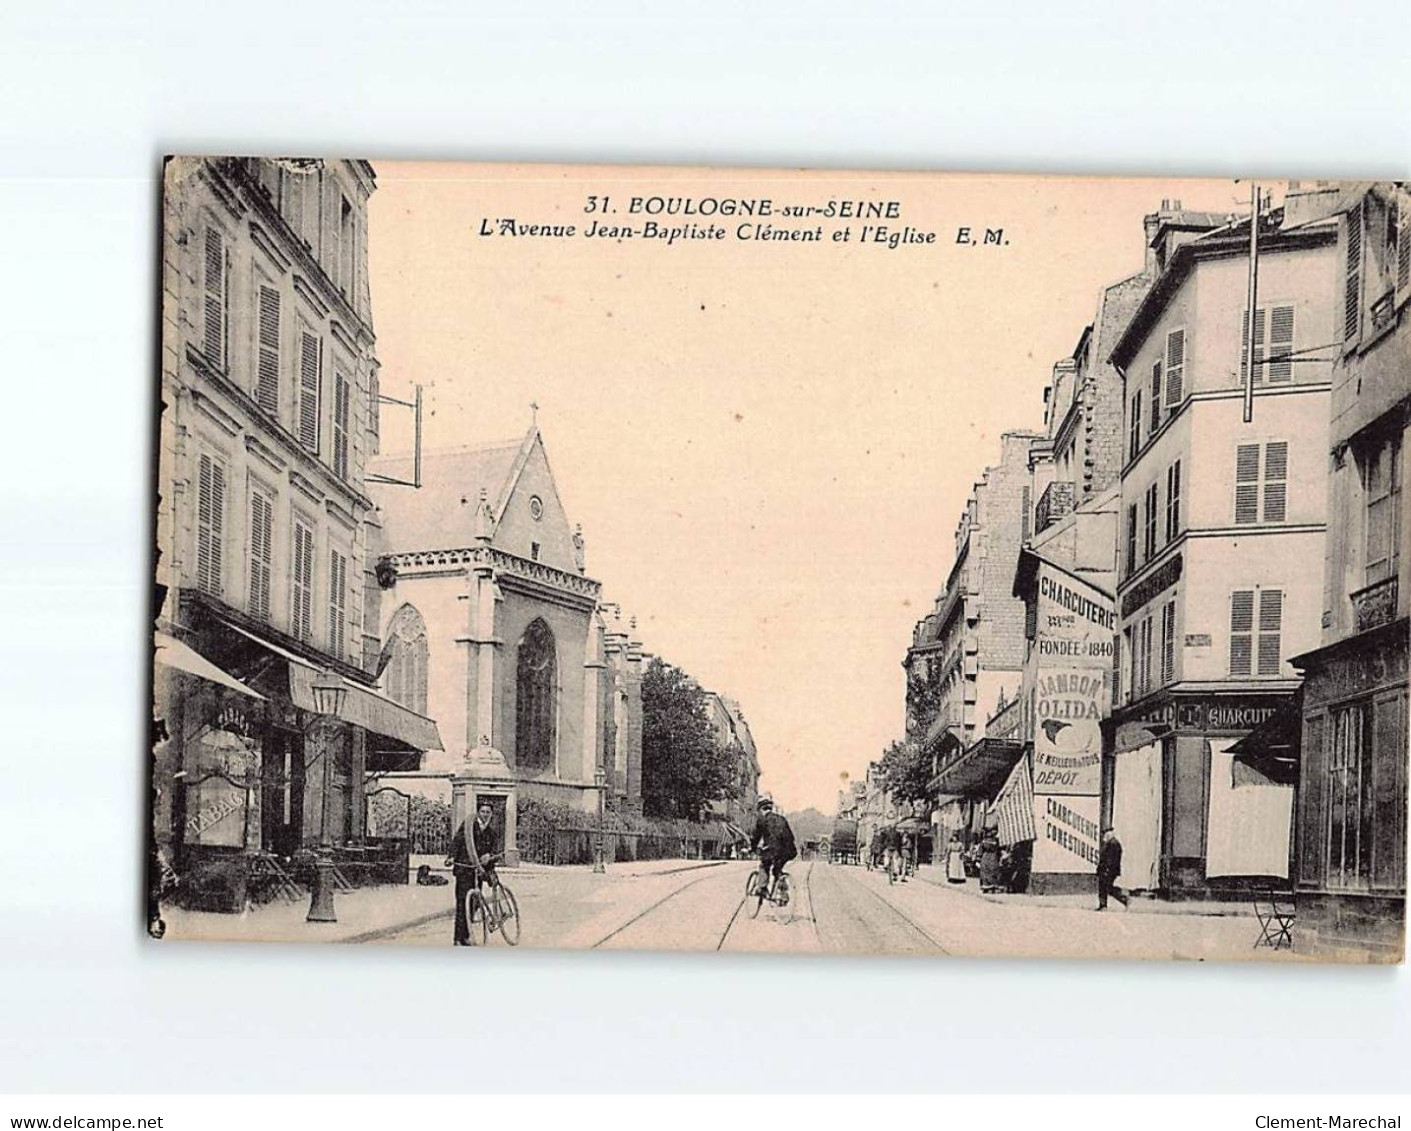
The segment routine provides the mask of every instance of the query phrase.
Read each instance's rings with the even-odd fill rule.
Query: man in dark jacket
[[[493,878],[495,860],[504,853],[504,828],[494,817],[494,809],[488,799],[480,799],[475,819],[462,823],[453,837],[452,852],[446,863],[455,869],[455,911],[454,944],[460,946],[472,945],[466,908],[467,897],[472,890],[479,892],[485,880]]]
[[[759,851],[760,869],[772,890],[786,864],[798,855],[793,832],[786,818],[774,810],[772,799],[764,795],[757,802],[757,819],[751,839],[751,849]]]
[[[1122,864],[1122,846],[1113,829],[1106,829],[1103,833],[1097,868],[1098,896],[1098,910],[1106,910],[1109,895],[1117,900],[1126,908],[1129,904],[1128,896],[1117,886],[1116,881],[1121,872]]]

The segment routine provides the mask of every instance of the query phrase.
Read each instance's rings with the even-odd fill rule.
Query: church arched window
[[[406,707],[423,715],[427,714],[428,650],[426,623],[414,606],[407,604],[398,609],[389,623],[387,634],[387,646],[390,656],[383,674],[383,686],[388,697]]]
[[[522,770],[545,771],[554,765],[557,677],[556,649],[553,634],[543,619],[536,619],[528,627],[519,643],[517,656],[516,737],[515,753],[517,766]]]

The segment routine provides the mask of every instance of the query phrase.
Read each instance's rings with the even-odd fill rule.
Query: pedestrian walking
[[[946,854],[946,877],[948,882],[954,884],[964,884],[966,880],[965,859],[964,847],[959,832],[954,832],[950,839]]]
[[[1129,907],[1129,897],[1115,884],[1122,868],[1122,846],[1114,830],[1109,828],[1103,831],[1097,870],[1098,894],[1098,910],[1106,910],[1109,895],[1116,899],[1125,907]]]

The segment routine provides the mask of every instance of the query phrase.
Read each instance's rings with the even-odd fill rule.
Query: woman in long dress
[[[987,893],[999,890],[1000,845],[997,835],[992,830],[987,832],[981,843],[979,866],[982,891]]]
[[[956,884],[963,884],[966,880],[963,846],[959,834],[955,833],[951,838],[948,845],[946,856],[946,876],[949,883]]]

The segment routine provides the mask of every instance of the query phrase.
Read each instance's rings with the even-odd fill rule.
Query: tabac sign
[[[1034,695],[1034,791],[1040,795],[1098,796],[1100,789],[1102,740],[1099,724],[1110,708],[1114,637],[1116,618],[1113,598],[1100,590],[1042,561],[1037,571],[1036,661]]]

